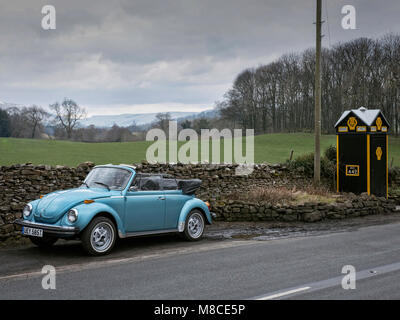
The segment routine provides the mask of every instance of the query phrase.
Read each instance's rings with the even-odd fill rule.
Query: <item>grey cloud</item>
[[[213,0],[120,0],[67,1],[63,0],[18,0],[10,1],[0,0],[0,100],[22,103],[34,103],[46,105],[67,95],[81,103],[93,106],[97,104],[151,104],[169,102],[210,105],[216,100],[220,99],[240,70],[268,62],[284,53],[298,52],[314,45],[314,30],[315,0]],[[398,17],[400,3],[396,0],[387,0],[383,3],[373,0],[357,0],[345,1],[328,1],[328,19],[324,10],[324,46],[362,36],[378,37],[388,32],[400,32]],[[340,8],[346,4],[354,4],[357,10],[358,30],[345,32],[340,25],[341,17]],[[47,4],[55,5],[57,12],[57,31],[45,31],[40,28],[41,7]]]

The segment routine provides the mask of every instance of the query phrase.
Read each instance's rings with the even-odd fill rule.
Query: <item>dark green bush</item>
[[[321,160],[321,176],[328,179],[332,179],[335,177],[336,173],[336,162],[334,162],[330,161],[327,157],[323,157]]]
[[[307,175],[313,175],[314,169],[314,153],[309,153],[297,157],[290,163],[290,167],[293,169],[297,170],[306,174]]]
[[[328,179],[333,179],[336,172],[336,147],[331,146],[324,152],[324,156],[321,159],[321,177]],[[311,177],[314,175],[314,153],[310,153],[308,154],[302,155],[296,158],[290,162],[289,166],[293,169],[303,173]]]
[[[331,146],[326,149],[324,153],[324,156],[330,161],[334,163],[336,163],[337,157],[337,152],[336,147],[331,145]]]

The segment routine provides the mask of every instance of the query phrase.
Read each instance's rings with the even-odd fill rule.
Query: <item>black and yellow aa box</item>
[[[357,178],[360,174],[359,165],[346,165],[346,176],[357,176]]]

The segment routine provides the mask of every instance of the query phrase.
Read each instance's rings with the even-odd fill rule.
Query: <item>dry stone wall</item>
[[[315,222],[324,219],[341,219],[346,217],[389,212],[394,211],[398,202],[396,199],[387,200],[379,198],[365,196],[359,197],[346,197],[334,204],[310,203],[298,206],[275,206],[264,204],[230,200],[222,200],[229,198],[229,194],[240,191],[244,193],[256,187],[271,186],[301,187],[310,184],[310,179],[300,172],[291,170],[284,165],[256,165],[252,174],[248,176],[235,176],[236,165],[213,165],[151,164],[144,162],[137,165],[137,172],[158,173],[169,173],[178,178],[200,178],[203,182],[196,195],[201,199],[211,201],[214,210],[217,214],[217,220],[234,221],[266,221],[270,220]],[[78,187],[95,164],[88,162],[73,168],[58,166],[34,165],[30,164],[6,166],[0,166],[0,242],[10,238],[18,238],[20,234],[17,227],[13,225],[14,220],[21,217],[22,210],[26,203],[37,198],[41,195],[54,191]],[[393,175],[393,181],[397,181],[400,175]]]
[[[327,219],[333,219],[337,220],[342,219],[369,215],[391,213],[396,211],[398,200],[392,199],[379,198],[366,195],[358,196],[346,196],[339,198],[333,203],[308,203],[296,205],[271,205],[263,203],[258,204],[242,201],[235,201],[231,200],[225,201],[217,201],[213,208],[218,213],[217,220],[226,221],[276,221],[291,222],[295,221],[310,222],[316,222]]]

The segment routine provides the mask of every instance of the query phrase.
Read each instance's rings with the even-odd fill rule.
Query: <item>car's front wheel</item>
[[[187,217],[183,234],[186,239],[190,241],[197,241],[201,239],[203,235],[205,226],[205,222],[203,214],[198,210],[192,210]]]
[[[41,238],[37,237],[29,237],[32,243],[37,246],[41,248],[50,248],[58,239],[54,237],[45,237]]]
[[[116,229],[114,224],[111,220],[106,217],[95,217],[91,222],[83,232],[82,231],[81,239],[84,250],[89,254],[98,256],[108,254],[112,249],[115,243],[116,239]]]

